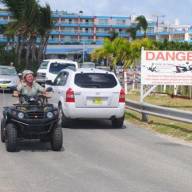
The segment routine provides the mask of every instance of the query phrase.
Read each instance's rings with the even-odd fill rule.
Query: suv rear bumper
[[[119,104],[119,107],[115,108],[79,108],[75,107],[75,104],[69,104],[65,106],[67,108],[63,108],[63,111],[66,117],[74,119],[110,119],[115,117],[116,118],[120,118],[124,116],[125,110],[125,104]]]

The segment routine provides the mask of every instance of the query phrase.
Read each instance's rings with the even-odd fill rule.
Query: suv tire
[[[68,118],[64,115],[61,105],[59,107],[59,115],[61,127],[64,128],[70,127],[70,118]]]
[[[123,128],[124,120],[124,116],[120,118],[116,118],[112,119],[112,126],[115,128]]]

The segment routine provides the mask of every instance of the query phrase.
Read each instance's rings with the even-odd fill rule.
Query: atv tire
[[[60,151],[62,149],[63,143],[63,136],[62,129],[61,127],[57,127],[53,129],[51,136],[51,146],[53,151]]]
[[[1,142],[3,142],[4,144],[5,140],[5,120],[4,117],[1,121]]]
[[[17,148],[17,130],[14,124],[10,123],[6,125],[6,137],[5,141],[6,145],[6,150],[9,152],[16,152]]]

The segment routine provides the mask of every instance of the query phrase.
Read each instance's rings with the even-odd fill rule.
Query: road
[[[52,152],[48,144],[41,144],[38,142],[26,142],[20,144],[20,151],[15,153],[7,153],[4,144],[0,144],[0,192],[71,192],[192,192],[192,168],[191,164],[192,158],[192,147],[162,137],[146,129],[138,128],[132,124],[126,123],[125,129],[112,129],[110,123],[106,121],[79,121],[74,123],[73,128],[67,128],[63,129],[64,141],[64,149],[60,152]],[[6,104],[10,104],[13,100],[10,96],[6,95]],[[0,100],[2,107],[2,94]]]

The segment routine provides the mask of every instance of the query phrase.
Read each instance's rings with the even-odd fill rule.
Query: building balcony
[[[0,11],[0,16],[11,16],[11,13],[10,12]]]
[[[79,18],[84,19],[94,19],[94,16],[90,16],[80,15]]]
[[[96,43],[96,45],[103,45],[103,40],[97,40]]]
[[[115,24],[111,26],[113,27],[111,28],[115,28],[128,29],[130,26],[131,28],[131,25],[123,24]]]
[[[82,36],[93,36],[95,34],[92,32],[80,32],[79,35]]]
[[[0,37],[0,43],[7,43],[7,38],[5,37]]]
[[[80,23],[79,26],[82,27],[94,27],[94,23],[92,22],[88,22],[90,23]]]
[[[59,35],[61,33],[59,31],[53,30],[48,34],[53,35]]]
[[[104,32],[97,32],[96,35],[98,37],[110,37],[111,35],[111,34]]]
[[[129,37],[129,34],[125,32],[119,32],[118,35],[120,37]]]
[[[173,31],[168,33],[171,35],[183,35],[187,32],[183,31]]]
[[[52,38],[54,39],[50,38],[48,41],[49,44],[59,44],[60,42],[61,41],[57,38]]]
[[[1,18],[0,23],[0,25],[3,25],[8,24],[8,20],[2,20]]]
[[[57,26],[70,27],[77,27],[80,25],[77,23],[68,23],[62,22],[58,22],[53,25]]]
[[[62,12],[57,13],[53,12],[52,14],[52,18],[64,18],[71,19],[75,19],[79,18],[79,15],[75,15],[74,13],[74,15],[70,15],[69,13],[69,15],[65,14],[60,13]]]
[[[73,36],[78,35],[78,32],[76,31],[60,31],[61,36],[62,35]]]
[[[96,27],[99,28],[111,28],[112,26],[113,25],[105,24],[96,24]]]
[[[153,32],[148,32],[147,31],[146,36],[155,36],[157,34]],[[137,32],[136,35],[137,37],[141,37],[144,36],[144,32]]]

